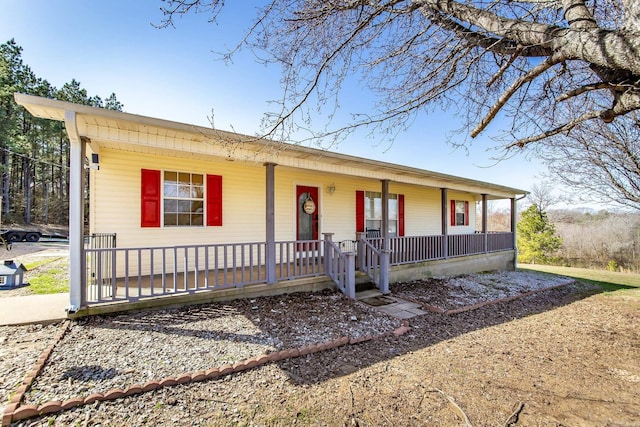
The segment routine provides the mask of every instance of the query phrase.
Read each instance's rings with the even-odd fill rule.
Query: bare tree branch
[[[502,108],[506,104],[516,91],[522,87],[525,83],[529,82],[550,68],[562,61],[563,57],[557,57],[551,56],[537,66],[533,68],[524,75],[516,80],[498,99],[492,106],[487,114],[476,127],[471,132],[471,137],[476,137],[494,118]]]
[[[512,55],[489,80],[487,83],[487,87],[491,86],[494,82],[503,76],[505,72],[514,62],[521,54],[523,50],[521,46],[518,46]]]
[[[472,137],[487,131],[489,124],[498,122],[495,138],[507,152],[533,146],[539,154],[555,153],[553,144],[602,126],[630,125],[629,116],[640,110],[640,3],[636,0],[493,0],[486,2],[459,0],[266,0],[245,35],[224,59],[229,59],[245,45],[265,60],[283,66],[282,93],[273,112],[266,112],[263,127],[266,136],[302,140],[328,138],[334,145],[358,128],[365,128],[380,138],[390,138],[421,114],[435,107],[456,107],[464,127]],[[579,161],[601,165],[609,164],[609,178],[624,181],[618,190],[631,199],[638,189],[628,181],[634,179],[633,151],[619,149],[609,158],[607,148],[614,148],[619,144],[601,136],[602,143],[582,147],[588,154],[601,155],[601,164],[586,156]],[[208,13],[213,21],[224,9],[224,0],[163,0],[164,25],[173,25],[177,16],[186,13]],[[349,111],[351,120],[346,123],[341,115],[341,87],[345,82],[357,78],[377,96],[378,102],[359,111]],[[317,117],[326,118],[326,126],[320,128],[313,122]]]
[[[631,85],[615,84],[607,82],[601,82],[599,83],[589,84],[573,90],[556,97],[556,102],[561,102],[573,97],[577,96],[590,91],[606,89],[609,90],[615,90],[619,91],[625,89],[630,89],[634,88]]]
[[[590,111],[571,121],[560,126],[530,137],[520,139],[507,146],[507,150],[515,147],[522,148],[529,144],[557,135],[561,133],[569,131],[578,125],[582,123],[596,118],[600,118],[603,112],[595,111]]]

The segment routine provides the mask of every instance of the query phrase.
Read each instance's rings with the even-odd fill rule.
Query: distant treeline
[[[18,92],[114,110],[122,111],[123,106],[113,93],[104,100],[98,96],[88,96],[87,92],[75,78],[58,89],[46,80],[37,76],[22,60],[22,48],[12,39],[0,46],[0,194],[2,198],[2,222],[53,224],[68,224],[69,148],[69,142],[62,122],[34,118],[14,101],[14,93]]]
[[[604,210],[597,212],[586,212],[575,210],[548,209],[547,213],[549,221],[554,225],[557,234],[562,240],[562,244],[555,256],[556,263],[572,267],[579,267],[638,273],[640,272],[640,213],[630,212],[611,212]],[[510,231],[510,213],[506,211],[493,211],[488,214],[488,228],[492,231]],[[520,213],[524,210],[519,208]]]
[[[557,233],[563,240],[558,255],[565,266],[607,269],[613,271],[640,272],[640,213],[614,213],[606,211],[601,211],[597,213],[584,213],[568,210],[549,210],[549,220],[555,225]]]

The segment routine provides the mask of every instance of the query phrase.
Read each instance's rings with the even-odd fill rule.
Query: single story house
[[[435,275],[515,268],[515,201],[527,192],[518,189],[394,164],[191,125],[16,93],[14,99],[36,117],[63,121],[70,140],[70,312],[106,304],[159,300],[165,303],[180,295],[202,300],[217,292],[233,289],[236,295],[249,295],[258,288],[291,291],[322,281],[331,283],[350,297],[355,297],[355,283],[364,277],[374,283],[382,293],[388,293],[389,282],[419,275]],[[487,229],[487,200],[511,200],[511,231],[493,232]],[[89,194],[88,212],[85,212],[85,187]],[[84,226],[88,218],[88,237]],[[482,214],[477,218],[476,205]]]

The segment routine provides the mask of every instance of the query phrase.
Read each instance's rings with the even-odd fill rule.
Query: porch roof
[[[36,117],[64,121],[66,111],[75,113],[79,134],[90,142],[90,149],[97,152],[102,147],[131,151],[160,153],[170,151],[177,155],[184,153],[219,156],[232,160],[239,160],[276,163],[280,165],[378,179],[388,179],[392,181],[461,191],[487,195],[489,199],[511,198],[529,193],[520,189],[411,167],[287,143],[280,142],[194,125],[82,105],[29,95],[16,93],[14,99]]]

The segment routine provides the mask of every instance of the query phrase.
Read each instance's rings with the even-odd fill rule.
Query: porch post
[[[390,293],[389,288],[389,282],[390,260],[390,250],[386,249],[380,250],[380,278],[379,289],[381,293],[386,295]]]
[[[275,163],[265,163],[266,171],[266,246],[265,250],[266,262],[266,284],[272,284],[276,283],[276,256],[275,233],[275,193],[274,189],[275,185]]]
[[[357,255],[358,263],[357,268],[361,271],[365,271],[365,256],[364,243],[364,239],[366,239],[366,232],[356,232]]]
[[[348,298],[352,299],[356,299],[355,269],[355,254],[351,252],[346,254],[346,275],[344,283],[346,294]]]
[[[488,220],[487,215],[487,194],[482,194],[482,222],[483,244],[483,249],[486,254],[488,251],[488,235],[487,224]]]
[[[389,180],[384,179],[381,180],[382,188],[382,218],[381,233],[381,237],[383,237],[383,249],[388,251],[389,247],[389,188]]]
[[[70,142],[70,166],[69,189],[69,238],[70,272],[70,304],[67,312],[75,312],[86,303],[86,277],[83,235],[84,217],[84,175],[85,143],[80,136],[77,127],[75,111],[65,111],[65,126]]]
[[[443,251],[443,258],[447,259],[449,257],[448,252],[448,238],[447,215],[447,206],[448,192],[447,188],[441,188],[441,233],[443,237],[442,249]]]
[[[516,242],[516,236],[517,208],[517,203],[515,198],[511,198],[511,231],[513,239],[513,249],[517,251]],[[516,254],[516,259],[517,257],[517,252]]]
[[[322,233],[324,237],[324,260],[325,274],[331,277],[333,271],[333,267],[332,263],[333,263],[332,253],[330,245],[332,241],[334,233],[329,232],[325,233]]]

